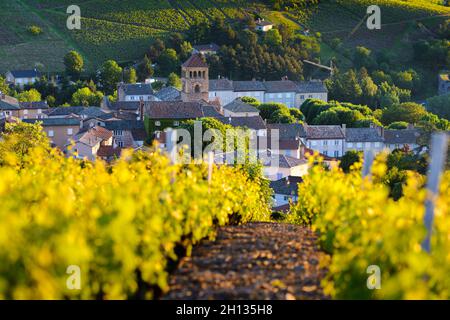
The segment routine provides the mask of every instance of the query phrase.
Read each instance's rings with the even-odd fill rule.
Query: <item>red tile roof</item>
[[[99,157],[106,158],[110,158],[115,156],[119,157],[121,152],[121,148],[115,148],[112,146],[100,146],[97,152],[97,156]]]
[[[201,54],[193,54],[187,61],[183,63],[182,67],[191,67],[198,68],[196,67],[207,68],[208,66],[208,65]]]

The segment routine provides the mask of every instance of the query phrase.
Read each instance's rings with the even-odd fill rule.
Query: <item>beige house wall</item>
[[[64,150],[66,145],[68,144],[73,137],[74,136],[79,132],[80,128],[79,126],[47,126],[43,128],[44,131],[47,135],[52,143],[62,150]],[[69,134],[69,129],[72,129],[72,134]],[[53,133],[53,136],[51,136],[51,133]]]

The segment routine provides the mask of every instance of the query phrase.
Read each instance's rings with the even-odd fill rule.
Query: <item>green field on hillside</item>
[[[450,8],[436,4],[441,0],[415,0],[411,1],[393,0],[323,0],[317,8],[292,12],[273,11],[260,1],[230,0],[135,0],[131,1],[119,0],[84,0],[77,1],[82,13],[82,31],[69,31],[66,27],[66,8],[74,1],[66,0],[55,1],[49,0],[11,0],[3,4],[0,13],[0,73],[9,69],[32,68],[37,65],[47,71],[63,71],[63,56],[67,51],[74,49],[82,53],[86,61],[86,67],[90,72],[105,60],[110,58],[123,62],[139,59],[155,38],[164,38],[172,32],[184,32],[194,23],[221,17],[231,22],[244,17],[249,13],[257,12],[267,19],[277,23],[284,23],[297,30],[308,28],[315,32],[320,32],[324,40],[324,59],[345,53],[331,50],[328,43],[337,37],[344,41],[344,48],[359,45],[363,45],[376,50],[394,47],[397,50],[407,50],[409,45],[422,30],[417,24],[432,25],[444,19],[441,15],[450,14]],[[368,31],[364,24],[358,29],[354,29],[365,15],[367,5],[380,4],[382,11],[382,22],[383,26],[381,31]],[[42,35],[34,36],[26,30],[32,25],[40,26],[43,30]]]

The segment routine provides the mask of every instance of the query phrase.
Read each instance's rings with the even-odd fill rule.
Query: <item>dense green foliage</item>
[[[270,213],[265,193],[260,184],[260,171],[225,166],[214,167],[211,182],[207,178],[207,167],[201,164],[171,165],[166,157],[158,152],[127,154],[110,167],[101,161],[93,163],[63,157],[56,149],[48,149],[42,141],[39,127],[19,124],[9,128],[4,141],[0,142],[0,200],[2,204],[0,215],[0,299],[98,299],[152,298],[158,290],[167,290],[168,267],[185,252],[189,254],[191,246],[206,237],[213,237],[216,227],[231,223],[244,223],[251,220],[267,220]],[[70,290],[65,286],[69,275],[65,272],[70,265],[79,266],[81,271],[81,290]],[[22,135],[21,131],[30,132],[41,143],[27,142],[29,134]]]
[[[298,123],[304,120],[303,114],[297,109],[293,108],[289,108],[285,105],[280,103],[264,103],[260,104],[255,105],[258,109],[261,117],[269,123]]]
[[[332,254],[327,277],[323,284],[326,292],[335,298],[346,299],[448,299],[450,295],[449,276],[450,225],[448,216],[449,210],[450,176],[448,170],[444,175],[440,188],[440,195],[436,200],[434,228],[431,241],[431,254],[427,253],[420,248],[425,236],[425,228],[423,223],[425,194],[423,177],[411,172],[407,174],[403,197],[396,201],[389,197],[389,188],[380,180],[386,174],[386,165],[378,161],[372,169],[373,175],[372,180],[362,178],[360,172],[361,164],[354,165],[354,170],[347,175],[337,168],[326,171],[320,166],[315,166],[299,187],[299,197],[297,205],[292,208],[289,219],[293,223],[310,224],[319,233],[322,247]],[[368,267],[373,265],[378,266],[381,272],[381,289],[371,291],[367,286],[369,276]]]
[[[83,70],[84,65],[84,61],[82,57],[78,52],[74,51],[70,51],[65,55],[64,60],[64,64],[66,68],[66,71],[67,75],[75,77],[79,77],[81,73]]]
[[[316,99],[308,99],[300,106],[300,111],[304,114],[306,122],[310,124],[325,125],[338,125],[345,124],[349,127],[369,127],[371,124],[376,125],[380,125],[375,113],[369,108],[363,105],[357,105],[350,103],[342,103],[335,101],[324,102],[324,101]]]
[[[450,92],[449,94],[438,96],[433,97],[428,99],[427,102],[427,110],[435,114],[440,117],[444,118],[450,121]]]

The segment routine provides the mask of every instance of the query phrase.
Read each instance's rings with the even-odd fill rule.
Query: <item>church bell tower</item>
[[[208,65],[201,54],[197,53],[191,56],[186,62],[182,64],[181,70],[182,90],[181,95],[182,101],[187,102],[197,102],[201,100],[209,101],[209,70]]]

